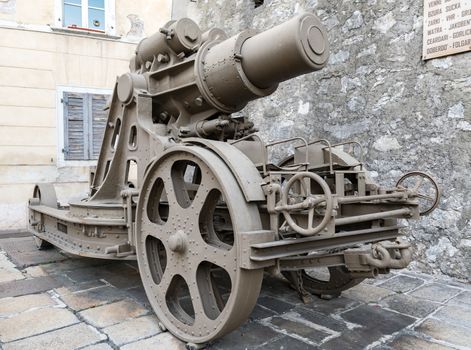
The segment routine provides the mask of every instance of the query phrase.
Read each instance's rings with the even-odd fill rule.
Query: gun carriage
[[[407,266],[411,260],[411,245],[400,237],[399,219],[416,219],[429,213],[437,206],[439,195],[437,184],[430,176],[420,172],[405,174],[393,188],[382,187],[372,181],[365,167],[359,143],[332,144],[328,141],[297,138],[266,143],[257,136],[253,123],[247,118],[233,115],[250,101],[273,93],[280,82],[321,69],[328,60],[329,47],[325,30],[316,15],[305,13],[262,33],[249,30],[229,38],[218,28],[204,32],[190,19],[171,21],[152,36],[142,40],[130,62],[130,72],[118,77],[109,105],[107,125],[97,166],[91,174],[90,194],[87,198],[64,205],[58,204],[53,184],[38,184],[29,203],[29,227],[41,249],[52,244],[70,253],[96,258],[137,261],[147,296],[162,325],[182,340],[199,344],[221,337],[238,327],[249,317],[258,297],[265,268],[281,271],[304,299],[310,293],[331,298],[364,279]],[[268,162],[269,149],[284,145],[292,145],[292,155],[278,164]],[[313,272],[323,268],[323,279]]]

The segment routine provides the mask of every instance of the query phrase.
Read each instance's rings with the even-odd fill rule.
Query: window
[[[109,95],[105,94],[77,93],[75,92],[63,92],[63,96],[62,101],[63,105],[64,141],[62,151],[64,155],[64,160],[96,160],[99,155],[107,120],[107,111],[103,111],[106,105],[106,101]]]
[[[114,20],[114,0],[55,0],[61,2],[61,15],[59,16],[57,24],[63,27],[76,29],[96,31],[99,32],[107,32],[112,35],[114,31],[114,24],[112,23]]]

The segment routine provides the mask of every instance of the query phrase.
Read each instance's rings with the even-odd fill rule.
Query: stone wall
[[[463,54],[425,62],[421,60],[423,20],[423,0],[359,0],[355,1],[325,0],[265,0],[263,5],[255,9],[253,0],[224,1],[220,0],[200,0],[185,3],[187,15],[197,20],[203,28],[217,26],[227,29],[230,35],[250,27],[261,29],[268,28],[306,10],[315,12],[327,27],[331,44],[331,54],[329,66],[322,71],[281,84],[279,90],[268,98],[252,103],[245,111],[261,130],[261,135],[266,139],[276,139],[299,135],[310,139],[327,138],[334,142],[346,140],[359,140],[366,150],[366,162],[373,178],[385,185],[393,185],[400,175],[411,170],[420,169],[436,176],[443,191],[443,197],[439,207],[432,215],[412,224],[408,230],[415,246],[416,260],[412,267],[430,273],[441,273],[471,281],[471,53]]]

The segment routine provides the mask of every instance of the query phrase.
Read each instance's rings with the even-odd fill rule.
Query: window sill
[[[70,34],[87,37],[102,38],[117,40],[121,39],[121,37],[119,36],[107,34],[106,32],[90,31],[83,29],[66,28],[62,27],[52,27],[51,25],[51,30],[54,32],[69,34]]]
[[[59,159],[57,163],[57,167],[59,168],[66,167],[90,167],[97,166],[97,160],[69,160]]]

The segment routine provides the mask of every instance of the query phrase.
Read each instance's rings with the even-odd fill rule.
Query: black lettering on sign
[[[439,9],[433,10],[428,12],[428,17],[434,17],[442,13],[442,9],[440,7]]]
[[[459,41],[453,43],[453,48],[459,48],[467,46],[471,46],[471,39],[468,39]]]
[[[471,29],[466,29],[468,30],[463,30],[456,32],[453,33],[453,39],[455,39],[465,36],[470,36],[471,34]]]
[[[461,8],[461,4],[460,3],[456,3],[448,6],[446,6],[446,12],[450,12],[455,10]]]
[[[452,15],[447,15],[446,17],[446,21],[451,21],[455,19],[456,17],[456,15],[454,14],[450,14]]]
[[[453,35],[453,39],[456,39],[461,37],[465,35],[465,32],[464,31],[460,31],[458,32],[454,32]]]
[[[430,45],[441,42],[448,40],[448,35],[442,35],[444,36],[440,36],[433,38],[427,40],[427,45]]]
[[[434,0],[430,2],[429,5],[430,8],[433,7],[437,6],[442,4],[442,1],[440,0]]]
[[[441,19],[439,18],[435,18],[437,19],[430,20],[428,24],[429,27],[439,24],[440,24]]]
[[[461,15],[462,17],[471,16],[471,9],[467,10],[462,11],[462,15]]]
[[[428,34],[429,36],[432,35],[440,33],[443,31],[442,27],[436,27],[436,28],[429,30],[428,29]]]
[[[446,44],[444,45],[443,45],[432,47],[427,49],[427,54],[431,54],[443,51],[446,51],[448,49],[448,45]]]
[[[450,30],[464,27],[470,25],[471,25],[471,19],[467,20],[464,20],[454,23],[450,25]]]

